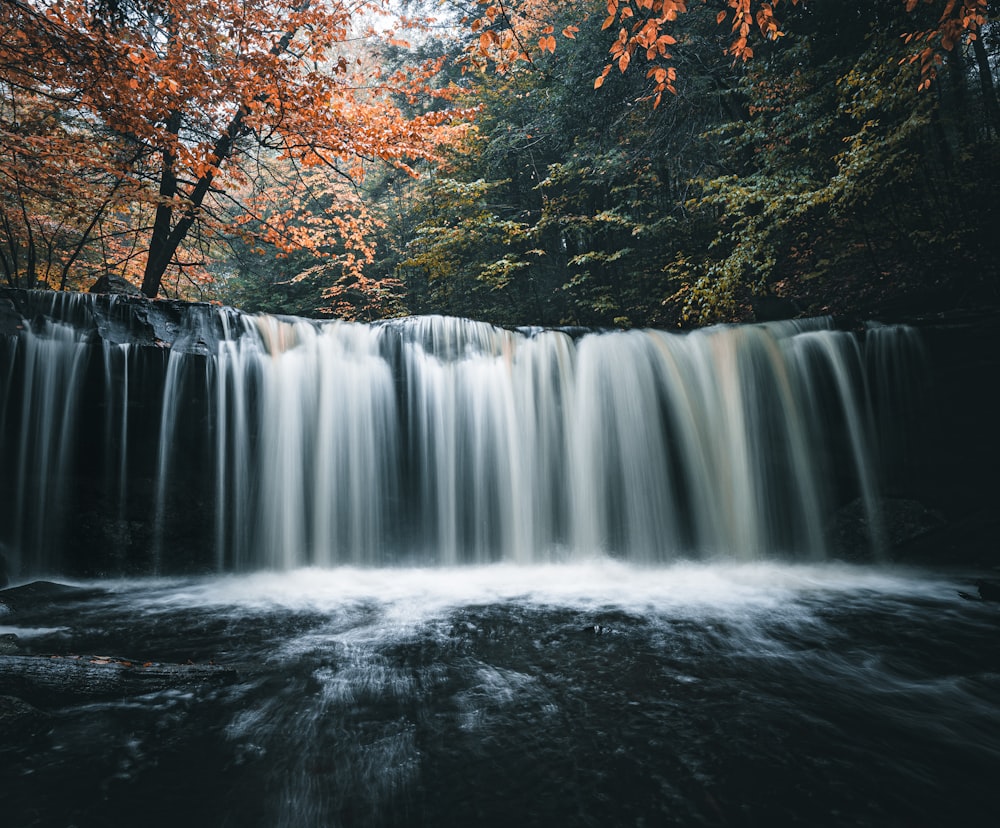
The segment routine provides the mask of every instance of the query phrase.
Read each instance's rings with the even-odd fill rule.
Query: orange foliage
[[[976,39],[987,18],[988,0],[922,0],[925,5],[937,4],[942,6],[937,25],[933,28],[905,35],[905,42],[917,47],[915,52],[906,60],[911,63],[919,62],[921,69],[920,89],[928,88],[936,76],[942,53],[953,50],[957,44]],[[915,11],[921,0],[904,0],[908,12]]]
[[[556,0],[514,0],[508,3],[501,0],[475,0],[481,8],[481,16],[472,20],[464,20],[478,37],[467,47],[465,60],[471,65],[481,68],[491,65],[501,73],[508,72],[520,63],[531,64],[533,60],[532,53],[536,48],[539,53],[554,53],[557,45],[553,20],[558,12],[576,14],[582,19],[586,16],[585,10],[588,5],[584,0],[567,0],[557,5]],[[573,40],[580,27],[571,25],[562,29],[561,36]]]
[[[668,30],[670,24],[689,9],[686,0],[606,0],[606,14],[600,26],[615,35],[609,50],[611,58],[594,81],[594,88],[600,88],[614,68],[624,72],[641,60],[651,64],[645,74],[653,83],[651,97],[655,106],[659,104],[664,92],[675,93],[676,69],[668,64],[672,56],[669,49],[677,43]],[[478,40],[468,48],[469,59],[481,65],[488,61],[503,73],[519,63],[533,61],[529,45],[541,29],[545,34],[536,41],[539,52],[552,52],[557,48],[552,26],[545,23],[553,17],[550,0],[524,0],[506,4],[499,0],[476,0],[485,9],[484,17],[473,23],[473,30],[481,32]],[[908,35],[906,40],[924,44],[909,60],[922,63],[921,88],[926,88],[935,75],[942,51],[948,51],[964,40],[975,39],[986,18],[988,0],[901,0],[911,13],[919,4],[940,4],[942,8],[937,26],[929,30]],[[753,42],[756,37],[774,41],[784,35],[776,12],[783,0],[725,0],[726,8],[717,12],[716,23],[729,26],[730,38],[726,51],[735,60],[747,61],[754,56]],[[572,37],[580,29],[575,26],[563,31],[563,36]],[[800,0],[784,0],[785,5],[797,5]]]
[[[594,88],[600,88],[614,67],[623,73],[641,59],[651,64],[645,75],[653,81],[651,96],[656,107],[665,92],[675,92],[676,69],[668,64],[672,56],[669,50],[677,41],[667,30],[670,23],[689,9],[686,0],[606,0],[606,14],[601,25],[602,30],[617,30],[610,48],[611,59],[594,82]],[[519,62],[532,62],[529,44],[540,29],[543,36],[537,39],[538,51],[551,53],[557,48],[552,26],[546,22],[554,16],[552,6],[545,0],[522,0],[511,5],[493,0],[476,0],[485,9],[483,18],[473,22],[473,31],[481,31],[479,39],[468,48],[469,59],[480,64],[490,60],[500,72],[507,71]],[[781,37],[782,33],[774,11],[781,1],[725,0],[729,10],[720,11],[717,20],[720,25],[730,18],[732,39],[727,50],[736,59],[747,60],[753,56],[751,38],[755,32],[769,39]],[[571,25],[562,31],[564,37],[572,38],[580,28]],[[583,10],[591,4],[580,4],[582,20],[585,16]],[[799,0],[785,0],[793,5]]]
[[[12,0],[0,2],[0,230],[0,273],[10,283],[75,288],[83,275],[112,270],[140,283],[152,297],[166,278],[198,287],[211,277],[204,265],[213,245],[226,235],[263,227],[251,240],[285,253],[302,248],[339,259],[341,278],[363,280],[363,266],[370,258],[371,223],[353,187],[376,159],[413,174],[415,162],[432,162],[465,132],[472,109],[450,109],[451,90],[435,86],[441,61],[425,61],[387,75],[370,57],[366,44],[379,40],[403,47],[405,33],[429,25],[427,20],[403,19],[391,13],[391,0]],[[580,27],[570,24],[557,33],[552,20],[576,15],[583,26],[594,0],[479,0],[467,61],[505,71],[556,51],[559,37],[573,39]],[[612,36],[608,61],[593,84],[599,88],[612,71],[643,65],[654,105],[675,88],[670,25],[691,5],[683,0],[606,0],[600,26]],[[941,7],[936,26],[906,36],[922,69],[921,88],[931,84],[941,53],[977,36],[986,18],[987,0],[901,0],[910,12],[922,4]],[[726,0],[716,19],[731,32],[727,52],[736,60],[751,59],[756,38],[781,38],[780,0]],[[410,106],[433,99],[438,103],[412,115]],[[317,213],[315,194],[325,187],[329,196]]]
[[[137,220],[132,244],[143,261],[143,292],[154,297],[168,269],[191,268],[183,251],[194,239],[202,246],[243,225],[255,206],[241,197],[262,192],[275,165],[292,164],[296,170],[325,169],[330,177],[359,180],[368,161],[378,159],[411,172],[414,161],[433,161],[443,146],[457,139],[471,113],[444,107],[424,114],[408,115],[403,107],[423,98],[449,99],[448,91],[433,86],[440,62],[421,63],[385,77],[377,66],[367,67],[365,43],[380,38],[400,45],[399,29],[421,25],[419,21],[400,22],[389,14],[390,0],[156,0],[117,0],[123,18],[113,23],[98,13],[92,0],[6,0],[0,7],[0,87],[11,90],[12,97],[44,100],[77,120],[76,140],[107,168],[93,177],[99,190],[117,184],[115,203]],[[23,144],[24,175],[51,178],[69,192],[74,181],[52,156],[33,144]],[[260,239],[280,246],[319,246],[305,222],[290,231]],[[349,220],[332,218],[323,229],[352,228]],[[102,154],[101,142],[113,143],[114,151]],[[295,208],[292,200],[283,208],[286,215]]]

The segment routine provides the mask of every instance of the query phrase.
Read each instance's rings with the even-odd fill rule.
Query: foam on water
[[[512,603],[522,606],[590,611],[609,607],[638,614],[665,613],[688,616],[792,611],[813,601],[829,603],[855,599],[956,601],[960,580],[915,569],[834,564],[785,564],[770,562],[739,564],[681,563],[665,567],[645,567],[604,559],[582,564],[516,565],[503,564],[475,567],[402,568],[378,569],[361,567],[315,568],[185,579],[153,579],[89,582],[128,597],[143,612],[169,611],[184,607],[209,608],[234,612],[274,609],[323,613],[359,605],[380,606],[386,619],[415,624],[462,607]]]
[[[34,627],[12,626],[0,625],[0,635],[15,635],[21,639],[41,637],[46,636],[66,630],[66,627]]]

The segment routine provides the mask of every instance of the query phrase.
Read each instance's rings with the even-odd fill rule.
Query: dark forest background
[[[895,315],[997,303],[997,193],[1000,176],[1000,108],[997,96],[1000,26],[988,20],[976,38],[943,53],[931,87],[920,90],[920,68],[903,34],[934,25],[940,10],[932,4],[910,12],[900,0],[848,3],[828,1],[782,5],[783,38],[757,45],[752,61],[735,63],[725,52],[731,34],[716,23],[717,5],[696,3],[673,24],[677,92],[653,106],[650,81],[642,71],[612,72],[598,90],[593,80],[607,60],[608,34],[593,24],[506,75],[461,60],[473,32],[451,28],[421,45],[426,57],[446,53],[451,59],[435,82],[462,89],[460,104],[481,107],[471,132],[440,164],[416,163],[417,178],[387,164],[371,165],[358,188],[370,214],[374,259],[360,275],[339,265],[330,244],[278,257],[262,253],[249,221],[243,234],[211,247],[204,264],[211,277],[192,287],[164,285],[168,295],[225,302],[248,310],[360,319],[427,313],[462,315],[501,324],[673,327],[801,314]],[[103,268],[83,254],[74,263],[80,275],[44,286],[85,288]],[[389,69],[413,61],[412,50],[385,48],[379,58]],[[17,218],[17,193],[1,191],[5,215]],[[318,188],[312,197],[319,213],[337,193]],[[579,21],[579,9],[568,4],[565,20],[553,20],[556,30]],[[441,101],[416,99],[401,103],[415,114]],[[15,266],[6,276],[11,286],[33,286]],[[481,14],[483,7],[468,3],[465,16]],[[262,231],[270,218],[265,212],[255,220]]]

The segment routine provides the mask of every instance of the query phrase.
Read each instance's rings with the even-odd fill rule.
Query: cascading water
[[[27,573],[60,567],[57,548],[66,534],[56,514],[80,497],[115,505],[117,534],[143,536],[135,567],[164,572],[176,568],[178,547],[185,567],[227,570],[337,565],[535,563],[608,554],[635,562],[660,563],[682,558],[757,559],[768,556],[816,560],[827,557],[824,527],[849,489],[859,493],[878,548],[878,433],[873,402],[886,409],[908,379],[895,352],[914,348],[906,329],[879,328],[863,338],[832,329],[828,320],[711,329],[683,335],[654,331],[568,333],[556,330],[515,332],[465,320],[431,317],[369,325],[324,323],[205,310],[178,326],[163,369],[164,352],[75,331],[52,307],[49,320],[8,339],[4,400],[20,398],[18,411],[5,402],[0,458],[18,482],[6,539]],[[63,318],[84,315],[88,299],[64,299]],[[67,490],[82,470],[90,492]],[[144,361],[144,389],[137,389],[136,361]],[[103,429],[86,423],[95,414],[104,418]]]
[[[81,391],[82,367],[88,352],[70,325],[45,321],[38,335],[26,337],[13,345],[15,354],[21,358],[24,379],[18,414],[21,425],[17,441],[6,446],[3,455],[13,469],[13,477],[17,482],[11,515],[11,538],[16,548],[35,549],[43,566],[53,561],[55,539],[47,530],[47,510],[60,508],[67,494],[68,477],[63,473],[70,463],[73,449],[73,431],[72,418],[77,408]],[[4,393],[5,407],[3,419],[16,414],[5,409],[18,405],[15,396]]]
[[[835,329],[829,320],[718,328],[683,335],[660,332],[509,331],[453,318],[407,319],[368,326],[242,315],[227,309],[91,297],[18,294],[0,298],[0,541],[16,582],[43,573],[71,579],[72,587],[29,584],[0,592],[0,744],[0,815],[23,828],[120,824],[318,828],[700,825],[992,825],[1000,750],[996,604],[966,599],[979,572],[890,566],[878,560],[889,533],[879,505],[908,475],[912,415],[920,410],[922,345],[909,328],[873,326],[853,334]],[[867,531],[838,538],[829,523],[847,512]],[[825,560],[842,552],[868,561],[862,565]]]

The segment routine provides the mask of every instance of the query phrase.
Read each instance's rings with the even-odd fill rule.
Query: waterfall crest
[[[684,334],[645,330],[623,332],[511,331],[457,318],[420,317],[367,325],[248,315],[203,306],[172,329],[173,347],[136,343],[78,321],[99,306],[92,296],[54,300],[43,319],[0,338],[0,466],[12,496],[5,496],[0,534],[22,572],[58,571],[74,553],[74,541],[90,533],[103,571],[237,570],[345,565],[538,563],[608,554],[644,564],[688,558],[754,559],[773,556],[817,560],[829,554],[825,526],[844,499],[860,496],[876,553],[882,541],[878,504],[881,471],[889,460],[884,416],[897,417],[908,398],[919,343],[908,328],[880,327],[861,335],[835,330],[830,319],[713,328]]]

